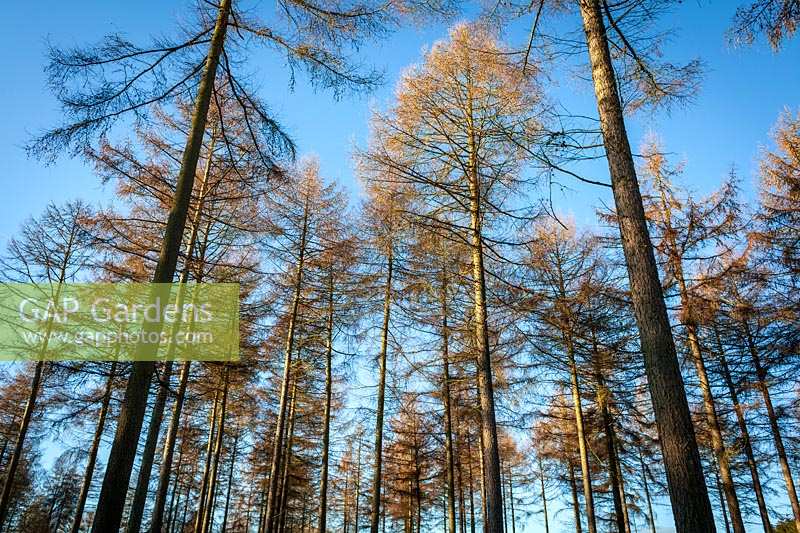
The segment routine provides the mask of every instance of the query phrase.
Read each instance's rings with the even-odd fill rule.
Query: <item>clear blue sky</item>
[[[5,3],[0,38],[0,184],[0,243],[5,243],[27,216],[39,213],[48,202],[77,198],[103,202],[111,194],[82,162],[63,158],[50,168],[27,158],[22,147],[32,134],[60,121],[57,103],[47,89],[43,72],[45,40],[63,45],[93,43],[106,33],[121,31],[135,41],[144,42],[151,34],[168,33],[175,20],[181,18],[190,2],[145,0],[134,2],[40,0]],[[753,184],[759,147],[768,143],[768,132],[783,108],[800,109],[800,38],[790,42],[780,54],[773,54],[764,43],[747,49],[729,49],[723,37],[737,1],[730,0],[685,0],[666,21],[680,29],[666,56],[673,60],[701,57],[708,68],[700,95],[689,107],[665,113],[632,117],[628,124],[634,148],[648,131],[658,132],[668,149],[687,162],[686,180],[697,190],[709,191],[735,164],[744,180],[745,194],[754,199]],[[281,63],[262,51],[251,65],[259,67],[253,75],[265,98],[300,145],[300,152],[318,154],[324,174],[356,190],[350,160],[351,146],[365,140],[369,107],[387,103],[401,69],[419,58],[422,47],[445,35],[445,26],[405,30],[385,42],[364,47],[364,60],[386,71],[387,85],[369,96],[335,101],[326,93],[313,94],[301,76],[294,92],[289,92]],[[572,214],[579,224],[593,224],[598,198],[609,200],[607,192],[568,182],[577,192],[554,196],[559,211]],[[563,82],[551,88],[551,95],[575,113],[596,115],[590,86],[558,76]],[[605,164],[593,165],[596,178],[605,179]],[[659,513],[665,525],[669,523],[669,512],[662,508]],[[509,38],[523,41],[523,32]]]

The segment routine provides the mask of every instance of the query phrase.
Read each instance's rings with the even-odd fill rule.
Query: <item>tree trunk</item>
[[[720,509],[723,517],[723,521],[725,528],[726,533],[731,533],[731,527],[727,511],[724,491],[723,491],[719,475],[718,465],[715,464],[714,475],[715,483],[717,488],[720,505]]]
[[[279,473],[281,469],[281,454],[286,420],[289,391],[289,385],[295,336],[305,263],[309,216],[310,200],[307,193],[304,206],[303,223],[300,239],[300,245],[294,285],[294,292],[287,334],[284,361],[280,398],[271,460],[265,524],[267,533],[274,533],[273,526],[275,517],[278,492],[279,488]]]
[[[449,359],[448,292],[449,281],[446,262],[441,266],[442,272],[440,290],[441,319],[442,351],[443,374],[442,379],[442,398],[444,414],[445,446],[446,465],[447,529],[450,533],[456,533],[455,488],[455,471],[453,447],[450,385]]]
[[[186,144],[177,180],[173,202],[167,221],[162,246],[153,279],[153,283],[172,283],[175,271],[181,242],[183,238],[188,209],[201,148],[218,65],[225,39],[232,0],[221,0],[204,70],[198,89],[190,132]],[[93,526],[93,533],[117,531],[120,525],[132,468],[147,404],[148,391],[155,365],[154,361],[136,361],[133,366],[118,419],[117,430],[110,452]],[[137,345],[137,353],[145,352]]]
[[[43,369],[45,364],[43,360],[40,360],[35,363],[34,373],[29,394],[19,427],[15,444],[13,451],[6,469],[5,478],[0,499],[0,529],[2,529],[8,514],[11,498],[11,491],[13,487],[16,475],[17,468],[21,459],[24,449],[24,445],[32,416],[35,409],[38,398]],[[49,334],[44,340],[45,350]]]
[[[379,377],[375,432],[374,463],[370,528],[371,533],[378,533],[381,510],[381,501],[383,434],[385,393],[388,341],[391,305],[392,301],[393,251],[393,244],[389,243],[387,255],[387,277],[385,283],[383,318],[381,344],[379,359]]]
[[[543,464],[540,455],[538,459],[540,475],[540,492],[542,500],[544,520],[545,533],[550,533],[549,526],[549,520],[547,506],[547,499],[545,489],[545,485]]]
[[[223,444],[225,429],[229,383],[229,367],[226,363],[223,378],[223,388],[216,441],[214,447],[213,461],[209,480],[206,505],[200,533],[208,533],[211,529],[215,497],[217,484],[219,465]]]
[[[194,533],[202,533],[201,529],[203,518],[205,514],[205,506],[209,489],[209,481],[212,462],[214,444],[217,425],[217,416],[219,408],[219,388],[214,391],[214,400],[212,412],[210,418],[208,440],[206,448],[205,458],[198,501],[198,508],[195,516]]]
[[[185,361],[182,366],[175,402],[163,449],[158,484],[151,523],[151,529],[153,533],[158,533],[162,531],[163,515],[169,486],[174,450],[187,386],[191,367],[191,361]]]
[[[237,428],[234,438],[229,467],[226,491],[225,505],[222,524],[220,529],[221,533],[225,533],[227,526],[231,497],[234,468],[236,460],[237,450],[240,434],[238,427]],[[249,508],[249,502],[248,500],[248,510]]]
[[[744,410],[739,401],[738,394],[729,369],[726,356],[718,330],[714,327],[720,361],[721,373],[728,389],[732,404],[737,417],[737,421],[741,434],[743,447],[753,483],[753,488],[757,502],[760,516],[765,533],[772,533],[772,529],[760,479],[758,468],[753,451],[749,432],[744,414]]]
[[[715,531],[714,521],[681,374],[648,230],[628,139],[614,70],[609,50],[600,0],[578,0],[588,47],[601,126],[605,145],[623,248],[626,259],[632,299],[642,347],[650,392],[661,442],[676,529],[678,533],[702,533]]]
[[[97,456],[103,433],[109,405],[113,388],[113,383],[117,366],[117,362],[113,361],[110,366],[107,380],[98,417],[98,421],[90,449],[78,500],[76,504],[74,521],[71,529],[71,533],[79,533],[80,529],[85,505],[91,485],[96,463]]]
[[[655,518],[653,509],[648,480],[648,472],[643,459],[641,449],[638,450],[639,459],[643,480],[643,486],[648,510],[647,519],[651,533],[656,533],[655,522]]]
[[[362,447],[361,436],[359,436],[359,441],[357,451],[357,461],[355,487],[355,505],[354,528],[355,532],[359,533],[360,504],[361,482],[361,451]]]
[[[574,355],[574,350],[572,341],[568,334],[564,334],[567,339],[567,349],[568,361],[570,368],[570,378],[572,399],[575,418],[575,422],[581,466],[581,470],[584,499],[587,516],[587,528],[590,533],[597,533],[597,528],[594,507],[594,502],[591,483],[591,474],[589,462],[589,454],[585,436],[580,387],[578,380],[577,367]]]
[[[473,124],[472,97],[469,93],[467,119],[468,125],[469,173],[468,177],[470,196],[470,222],[475,331],[478,383],[480,402],[482,445],[484,468],[483,482],[485,495],[484,506],[486,516],[485,529],[490,533],[503,533],[503,509],[499,451],[495,413],[492,364],[489,343],[482,228],[482,202],[476,139]]]
[[[574,520],[575,520],[575,525],[576,533],[582,533],[582,528],[580,510],[580,506],[578,496],[577,484],[575,479],[574,466],[571,459],[567,464],[568,469],[569,481],[572,499]]]
[[[290,475],[291,463],[293,456],[294,434],[296,418],[297,396],[297,383],[296,378],[293,382],[291,397],[291,402],[289,414],[289,427],[287,432],[286,447],[284,453],[285,457],[279,496],[279,501],[280,505],[277,511],[275,529],[280,533],[285,532],[285,525],[288,512],[288,495],[290,487]]]
[[[608,408],[609,398],[609,392],[605,386],[603,377],[598,372],[597,395],[597,403],[600,408],[603,427],[606,439],[606,448],[608,459],[608,472],[611,483],[611,490],[613,499],[614,511],[614,515],[617,531],[620,533],[626,533],[623,505],[621,495],[619,473],[616,451],[614,444],[615,440],[615,432],[611,415]]]
[[[325,397],[324,420],[322,450],[322,464],[320,478],[319,509],[318,533],[327,533],[327,501],[330,436],[331,403],[332,393],[332,363],[333,323],[334,307],[333,303],[334,291],[332,266],[329,275],[327,321]]]
[[[141,460],[139,473],[125,533],[139,533],[150,482],[152,467],[159,436],[169,389],[169,383],[172,371],[172,361],[166,361],[163,370],[163,375],[153,407]]]
[[[762,365],[760,355],[754,341],[749,323],[745,320],[743,323],[748,347],[757,377],[757,385],[762,395],[767,412],[770,426],[776,450],[787,490],[787,494],[793,511],[796,530],[800,532],[800,505],[784,445],[777,417],[772,403],[770,391],[766,382],[767,373]]]

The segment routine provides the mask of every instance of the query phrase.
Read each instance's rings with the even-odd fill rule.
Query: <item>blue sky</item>
[[[167,32],[185,11],[189,2],[144,0],[132,2],[40,0],[35,2],[12,2],[5,4],[0,38],[0,62],[3,66],[0,88],[0,243],[6,242],[27,216],[38,214],[47,203],[77,198],[103,202],[110,198],[111,187],[105,187],[81,161],[62,158],[49,167],[27,158],[22,147],[32,134],[60,121],[57,103],[47,89],[43,70],[46,39],[61,45],[93,43],[106,33],[124,31],[132,40],[142,42],[152,35]],[[680,30],[666,52],[670,61],[700,57],[708,67],[700,95],[689,106],[663,113],[638,115],[628,120],[632,146],[637,147],[646,133],[653,131],[661,137],[667,149],[686,162],[686,182],[701,193],[713,189],[735,164],[743,179],[744,193],[753,200],[759,148],[769,142],[768,133],[783,108],[800,109],[800,38],[791,42],[777,55],[762,43],[746,49],[730,49],[723,38],[736,4],[734,0],[686,0],[666,20]],[[253,78],[263,96],[298,143],[300,152],[318,154],[323,174],[356,191],[351,162],[352,147],[365,141],[370,106],[381,106],[390,101],[394,85],[403,67],[418,60],[424,46],[446,35],[446,26],[406,29],[386,41],[364,47],[363,60],[386,71],[386,84],[371,95],[335,101],[329,94],[312,92],[301,75],[293,92],[288,89],[283,63],[261,50],[251,63]],[[594,224],[594,205],[610,200],[607,191],[565,181],[573,189],[553,196],[558,211],[572,215],[580,225]],[[558,74],[558,83],[547,88],[550,96],[575,113],[596,115],[591,86]],[[604,162],[589,166],[594,178],[606,180]],[[658,512],[665,526],[669,521],[669,512],[663,508]],[[518,42],[524,39],[523,32],[509,34],[510,40]]]

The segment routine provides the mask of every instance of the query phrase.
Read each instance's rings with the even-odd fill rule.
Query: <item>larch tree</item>
[[[437,2],[396,2],[348,5],[324,2],[278,2],[286,16],[261,21],[232,0],[222,0],[217,4],[198,4],[194,23],[177,39],[162,39],[141,47],[115,34],[93,49],[51,50],[50,82],[63,106],[67,123],[44,134],[29,146],[31,152],[51,158],[63,150],[80,150],[108,131],[120,119],[144,120],[156,102],[173,103],[177,97],[193,102],[193,109],[172,201],[164,229],[162,245],[152,280],[155,284],[173,282],[211,102],[217,97],[217,86],[230,92],[245,116],[249,131],[268,130],[269,146],[264,146],[265,157],[272,162],[294,147],[267,110],[235,72],[239,62],[237,55],[246,51],[250,42],[257,41],[284,53],[291,64],[306,67],[314,81],[329,89],[370,87],[376,80],[374,73],[361,74],[348,60],[347,52],[364,39],[375,36],[397,25],[402,15],[424,11],[440,12],[447,7]],[[125,499],[124,493],[130,478],[138,438],[144,419],[150,382],[156,367],[153,361],[137,361],[129,380],[101,490],[93,531],[117,530],[121,521]],[[138,346],[139,354],[147,354],[148,345]]]
[[[487,299],[487,256],[493,261],[503,258],[496,248],[503,244],[502,228],[530,218],[528,210],[514,196],[523,193],[533,178],[525,173],[524,164],[533,158],[523,147],[537,144],[547,137],[542,127],[544,108],[541,92],[534,78],[522,69],[485,27],[460,25],[452,29],[448,40],[437,43],[425,56],[423,63],[407,71],[398,86],[396,103],[387,114],[376,114],[373,120],[373,138],[367,151],[361,156],[362,165],[373,183],[389,183],[413,192],[415,223],[429,226],[433,232],[469,246],[471,261],[472,300],[477,382],[480,400],[482,452],[488,531],[502,531],[502,491],[499,453]]]

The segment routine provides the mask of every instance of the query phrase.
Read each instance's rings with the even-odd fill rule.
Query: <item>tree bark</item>
[[[453,446],[451,406],[449,359],[449,332],[448,319],[449,315],[448,300],[449,281],[446,261],[441,267],[440,302],[441,308],[442,362],[443,366],[442,387],[442,398],[444,413],[444,417],[446,469],[447,519],[447,530],[451,533],[456,533],[455,488],[455,470]]]
[[[742,438],[742,442],[753,484],[753,488],[756,498],[760,516],[765,533],[772,533],[772,529],[760,479],[757,465],[752,447],[750,435],[744,414],[744,410],[739,401],[738,393],[730,372],[725,351],[718,330],[715,326],[714,331],[716,339],[722,376],[726,384],[737,419]]]
[[[757,381],[757,386],[761,393],[763,398],[775,446],[793,513],[796,530],[800,532],[800,505],[784,445],[776,413],[773,406],[770,392],[766,381],[767,373],[761,362],[761,358],[755,343],[749,323],[745,319],[743,323],[747,344],[756,373]]]
[[[641,448],[638,451],[640,466],[642,472],[643,484],[648,512],[647,517],[648,524],[649,524],[651,533],[656,533],[655,520],[652,503],[648,480],[648,472],[643,459]]]
[[[378,533],[381,510],[381,499],[383,435],[387,356],[389,328],[392,297],[393,257],[393,244],[389,243],[387,254],[387,277],[385,283],[383,318],[381,344],[379,359],[379,375],[378,394],[376,410],[376,424],[375,428],[374,463],[370,527],[371,533]]]
[[[482,227],[482,195],[479,171],[479,162],[473,122],[472,95],[468,94],[468,109],[467,113],[469,161],[468,176],[470,199],[470,222],[475,331],[477,358],[478,387],[480,391],[480,412],[484,469],[483,483],[485,496],[484,505],[486,515],[485,528],[490,533],[503,533],[503,509],[499,451],[496,422],[492,365],[489,343]]]
[[[304,205],[303,224],[300,237],[298,261],[294,281],[294,292],[287,334],[284,361],[284,365],[276,427],[271,460],[265,524],[267,533],[274,533],[273,525],[275,521],[276,507],[279,488],[279,473],[281,469],[281,456],[286,420],[289,391],[289,385],[298,313],[303,281],[303,274],[305,266],[305,259],[309,218],[310,198],[306,196]]]
[[[172,361],[166,361],[163,368],[163,375],[153,407],[141,460],[141,463],[133,500],[129,514],[126,533],[139,533],[150,482],[153,461],[157,445],[167,398],[172,370]]]
[[[214,391],[214,400],[212,412],[210,417],[209,430],[202,476],[200,490],[198,498],[198,508],[195,517],[195,523],[193,529],[194,533],[201,533],[202,522],[205,512],[205,507],[209,486],[209,481],[213,452],[213,448],[217,426],[217,416],[219,408],[219,388]]]
[[[229,367],[226,363],[223,378],[223,388],[216,441],[214,447],[214,451],[207,493],[207,501],[201,527],[199,533],[206,533],[210,531],[213,518],[213,512],[217,483],[220,458],[222,450],[225,430],[229,384]]]
[[[0,499],[0,530],[4,526],[7,517],[11,499],[11,493],[14,483],[18,466],[24,449],[24,445],[31,419],[37,403],[44,365],[43,359],[36,362],[30,391],[19,427],[14,448],[8,464],[6,468],[5,478]],[[47,338],[45,338],[45,347],[47,342]]]
[[[151,523],[151,530],[155,533],[162,531],[163,516],[169,485],[175,444],[180,423],[181,414],[191,367],[191,361],[185,361],[182,365],[175,402],[163,449],[158,484]]]
[[[289,410],[289,427],[287,433],[286,445],[284,453],[285,457],[281,481],[281,486],[279,496],[279,501],[280,505],[277,511],[275,529],[280,533],[285,532],[285,525],[288,512],[288,495],[290,487],[290,477],[291,463],[293,456],[294,434],[296,419],[297,397],[297,382],[295,378],[292,386],[290,412]]]
[[[545,533],[550,533],[549,526],[549,520],[547,506],[547,500],[545,488],[544,473],[543,465],[540,455],[538,459],[540,475],[540,492],[542,500],[544,520],[545,529]]]
[[[715,531],[714,520],[691,419],[654,255],[648,231],[625,124],[599,0],[578,0],[588,47],[601,126],[608,162],[623,248],[626,260],[634,310],[639,330],[650,392],[661,442],[676,529],[678,533],[702,533]]]
[[[188,212],[189,203],[193,187],[218,65],[225,39],[232,0],[221,0],[204,70],[198,89],[190,132],[186,144],[176,184],[175,194],[166,225],[163,242],[153,279],[153,283],[172,283]],[[154,361],[138,361],[133,364],[133,368],[124,396],[113,443],[110,452],[93,526],[93,533],[104,533],[119,530],[132,468],[146,408],[149,386],[155,366]],[[137,353],[144,352],[137,346]]]
[[[89,453],[79,496],[76,505],[74,521],[71,529],[71,533],[79,533],[86,501],[90,490],[98,452],[104,430],[113,387],[113,382],[115,377],[117,362],[113,361],[110,366],[109,373],[106,384],[96,427]]]
[[[322,457],[322,464],[320,478],[319,509],[319,516],[317,533],[327,533],[327,504],[330,432],[332,388],[333,319],[334,311],[333,299],[334,293],[332,266],[328,281],[328,293],[326,353],[325,401],[323,428]]]
[[[580,509],[576,479],[575,480],[574,466],[571,459],[567,464],[568,469],[569,483],[571,492],[576,533],[581,533],[582,529]]]

